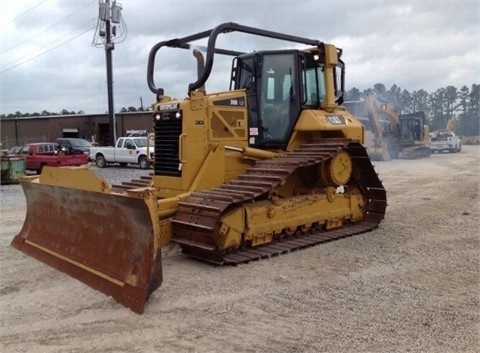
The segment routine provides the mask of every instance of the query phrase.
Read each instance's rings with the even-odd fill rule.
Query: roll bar
[[[207,52],[205,63],[205,67],[202,73],[198,76],[197,81],[193,82],[188,85],[188,94],[204,85],[208,78],[211,72],[215,53],[225,55],[237,56],[245,53],[218,48],[216,46],[216,40],[218,35],[224,33],[239,32],[276,39],[305,44],[318,47],[323,53],[323,42],[316,40],[275,32],[260,29],[241,25],[231,22],[227,22],[219,25],[212,29],[185,37],[168,40],[160,42],[153,46],[149,54],[148,60],[147,77],[148,86],[152,92],[158,96],[164,94],[164,88],[157,88],[154,82],[154,71],[156,54],[160,48],[165,47],[180,48],[182,49],[199,48],[199,45],[191,45],[188,43],[204,38],[209,38],[207,47],[200,47]]]

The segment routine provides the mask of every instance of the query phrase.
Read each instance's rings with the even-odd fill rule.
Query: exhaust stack
[[[194,56],[197,60],[197,78],[199,79],[201,76],[205,68],[205,62],[203,54],[198,50],[194,48],[193,53]],[[205,88],[205,84],[204,84],[198,88],[199,91],[206,92]]]

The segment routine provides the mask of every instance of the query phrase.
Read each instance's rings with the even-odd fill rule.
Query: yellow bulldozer
[[[377,227],[384,217],[386,206],[386,193],[363,146],[364,126],[342,106],[344,90],[344,63],[341,59],[342,50],[320,41],[231,23],[223,23],[210,30],[158,43],[150,50],[147,74],[148,86],[156,96],[152,116],[155,146],[154,170],[145,186],[114,187],[88,168],[45,168],[39,176],[25,177],[21,182],[26,197],[27,213],[23,228],[11,243],[14,247],[74,277],[113,298],[137,313],[142,313],[149,295],[162,284],[162,247],[172,242],[178,244],[186,255],[216,264],[232,265],[270,257],[335,239],[369,231]],[[194,49],[198,70],[197,80],[188,85],[188,97],[175,100],[155,85],[155,62],[160,48]],[[262,50],[245,53],[217,47],[217,37],[234,32],[305,45],[306,49]],[[207,94],[205,84],[211,73],[214,56],[233,56],[229,90]],[[191,43],[205,38],[209,40],[206,47]]]

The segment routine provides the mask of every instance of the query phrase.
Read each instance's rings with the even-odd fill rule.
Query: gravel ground
[[[387,191],[388,205],[385,219],[377,230],[361,235],[339,240],[274,258],[235,267],[215,267],[182,256],[176,246],[168,246],[163,250],[164,284],[150,296],[144,315],[135,314],[108,297],[10,247],[9,242],[21,228],[25,214],[25,202],[20,185],[1,186],[0,259],[0,352],[449,352],[477,352],[480,348],[480,265],[479,206],[480,146],[465,146],[460,154],[436,154],[421,160],[400,160],[374,163]],[[93,169],[114,184],[149,172],[133,168]]]

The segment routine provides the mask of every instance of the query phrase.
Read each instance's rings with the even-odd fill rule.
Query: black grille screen
[[[155,120],[155,167],[154,165],[155,175],[176,176],[181,176],[181,173],[179,157],[179,139],[182,129],[182,119],[173,118],[175,119],[162,120],[164,119]]]

